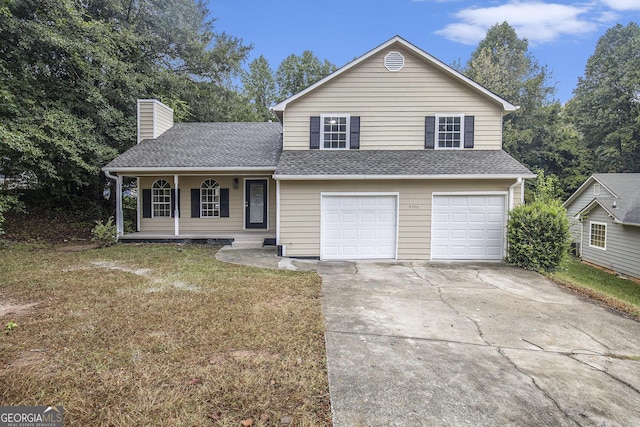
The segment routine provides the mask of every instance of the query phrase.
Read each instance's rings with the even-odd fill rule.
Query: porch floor
[[[219,244],[228,244],[246,242],[255,242],[262,241],[264,245],[275,245],[276,231],[246,231],[242,230],[233,232],[215,232],[205,233],[201,232],[195,233],[182,233],[178,235],[167,232],[141,232],[127,233],[119,237],[120,241],[133,243],[134,242],[189,242]]]

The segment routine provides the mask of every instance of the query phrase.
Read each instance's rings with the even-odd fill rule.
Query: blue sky
[[[305,50],[311,50],[319,58],[341,66],[391,38],[396,34],[448,64],[460,60],[464,65],[477,45],[492,25],[506,21],[515,28],[520,38],[528,38],[530,53],[553,73],[551,81],[557,88],[556,98],[563,102],[571,99],[578,77],[583,76],[587,59],[593,54],[597,41],[607,29],[618,23],[625,25],[631,21],[640,23],[640,0],[548,0],[544,1],[518,0],[332,0],[316,1],[292,0],[262,1],[258,0],[208,0],[211,15],[215,20],[216,31],[233,35],[254,46],[250,59],[264,55],[274,70],[290,54],[300,54]]]

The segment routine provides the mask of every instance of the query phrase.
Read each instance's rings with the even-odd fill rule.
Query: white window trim
[[[593,195],[595,196],[599,196],[601,191],[601,185],[599,183],[595,183],[593,187]]]
[[[151,218],[171,218],[171,204],[172,190],[171,185],[168,180],[161,178],[156,180],[152,183],[151,190],[152,190],[151,195]],[[154,188],[155,184],[160,181],[163,181],[167,183],[169,187],[168,186],[169,194],[169,206],[168,210],[170,215],[156,216],[155,213],[155,206],[160,204],[164,205],[166,202],[156,202],[154,199],[154,190],[167,190],[167,187],[158,188]]]
[[[350,114],[340,113],[333,113],[331,114],[320,114],[320,150],[350,150]],[[342,117],[346,118],[346,139],[345,148],[324,148],[324,119],[327,117]]]
[[[435,126],[434,145],[434,149],[445,150],[459,150],[464,149],[464,119],[465,115],[457,113],[453,113],[449,114],[435,114]],[[439,147],[439,119],[443,117],[460,117],[460,147]]]
[[[589,224],[589,247],[601,250],[606,251],[607,241],[607,226],[608,224],[604,222],[594,221],[590,221]],[[592,225],[600,225],[604,226],[604,247],[596,246],[597,245],[592,245]]]
[[[218,181],[212,178],[208,178],[203,181],[200,186],[200,218],[220,218],[221,208],[221,204],[220,200],[221,196],[220,193],[221,187]],[[217,215],[204,215],[202,195],[203,190],[209,190],[209,189],[213,190],[216,186],[218,189],[218,198],[217,205],[218,203]],[[210,188],[211,187],[203,188],[204,183],[208,181],[212,181],[215,183],[214,187]],[[216,204],[214,195],[213,202],[214,207],[213,211],[215,212],[215,206]]]

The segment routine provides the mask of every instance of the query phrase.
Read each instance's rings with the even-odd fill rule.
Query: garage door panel
[[[395,258],[397,202],[396,196],[339,196],[323,196],[322,215],[321,258],[326,259],[356,259]],[[334,229],[339,230],[339,234],[331,233]]]
[[[433,210],[432,235],[432,259],[501,259],[503,255],[503,250],[505,227],[505,197],[501,195],[435,195],[432,201]]]

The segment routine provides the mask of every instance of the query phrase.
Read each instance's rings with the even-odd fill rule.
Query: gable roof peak
[[[491,99],[501,105],[504,112],[513,112],[519,108],[466,76],[460,72],[419,48],[397,34],[385,42],[343,66],[327,76],[303,90],[270,108],[282,121],[282,115],[288,104],[304,96],[333,79],[363,62],[374,55],[395,44],[399,44],[416,54],[420,58],[434,66],[438,69],[458,80],[467,86],[475,90],[484,96]]]

